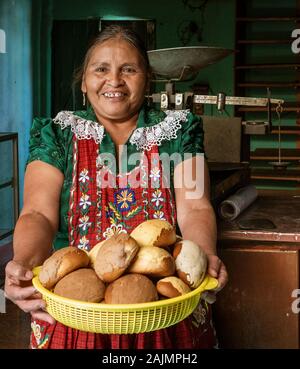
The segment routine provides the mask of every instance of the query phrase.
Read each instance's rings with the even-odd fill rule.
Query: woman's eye
[[[134,73],[135,71],[136,70],[132,67],[125,67],[122,69],[124,73]]]
[[[96,67],[96,72],[98,72],[103,73],[107,71],[107,68],[105,67],[98,67],[97,69]]]

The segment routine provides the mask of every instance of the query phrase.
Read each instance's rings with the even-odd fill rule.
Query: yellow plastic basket
[[[57,320],[67,326],[83,331],[107,334],[128,334],[148,332],[168,327],[177,323],[189,316],[197,306],[202,292],[206,290],[215,289],[218,283],[217,280],[207,275],[201,284],[198,288],[184,295],[174,298],[147,303],[131,304],[111,304],[91,303],[65,298],[57,295],[43,287],[40,282],[38,276],[41,267],[38,267],[33,270],[34,274],[33,283],[35,287],[42,295],[47,304],[47,312]]]

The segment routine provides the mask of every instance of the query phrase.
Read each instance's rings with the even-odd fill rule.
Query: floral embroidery
[[[158,210],[154,212],[153,217],[156,219],[166,220],[165,217],[164,213],[162,211]]]
[[[88,239],[87,240],[86,236],[84,236],[80,238],[78,248],[79,248],[83,250],[89,251],[90,249],[90,243]]]
[[[165,215],[163,211],[161,209],[163,208],[163,204],[165,201],[165,200],[162,196],[162,192],[160,189],[156,189],[152,194],[151,202],[150,204],[151,206],[154,210],[153,216],[156,220],[157,219],[165,220]]]
[[[41,329],[40,325],[35,322],[37,321],[33,321],[31,324],[31,328],[35,338],[38,344],[39,344],[39,343],[41,339]]]
[[[89,221],[89,216],[86,215],[80,218],[79,219],[79,229],[80,227],[82,231],[87,233],[88,230],[92,223],[90,222]]]
[[[151,203],[152,201],[157,208],[160,204],[160,202],[164,203],[164,199],[162,197],[162,191],[158,189],[157,189],[153,192],[152,196]]]
[[[124,212],[130,210],[132,204],[133,204],[136,202],[135,195],[134,191],[128,188],[124,189],[121,189],[117,192],[114,194],[115,204],[116,204],[119,211]]]
[[[114,202],[109,202],[107,207],[105,208],[107,217],[112,225],[119,225],[123,227],[127,231],[132,228],[132,227],[127,224],[126,221],[132,218],[142,211],[142,206],[137,206],[133,208],[132,207],[136,202],[135,194],[133,190],[129,188],[121,189],[114,194]]]
[[[85,210],[89,207],[91,206],[91,201],[90,203],[89,198],[91,197],[86,194],[82,194],[82,195],[80,199],[79,206],[83,208]]]
[[[34,321],[31,324],[31,329],[36,341],[36,345],[35,346],[33,342],[31,342],[32,347],[40,349],[45,347],[49,340],[49,334],[46,334],[42,339],[42,334],[45,329],[45,327],[42,327]]]
[[[155,168],[151,169],[149,177],[151,178],[151,187],[154,188],[158,188],[160,185],[159,181],[160,179],[160,171],[159,167],[153,167]]]
[[[142,210],[142,208],[143,207],[139,206],[135,208],[130,211],[126,214],[125,219],[128,220],[132,218]]]
[[[79,182],[80,182],[84,183],[89,181],[88,171],[87,169],[83,169],[80,174],[79,177]]]
[[[101,184],[98,183],[98,174],[102,167],[102,162],[101,164],[98,160],[99,154],[99,148],[97,148],[96,170],[96,191],[97,195],[96,208],[96,239],[97,241],[101,241],[102,237],[102,200],[102,189]]]
[[[117,223],[120,219],[121,221],[122,217],[119,211],[114,204],[115,203],[109,202],[107,207],[106,208],[107,217],[109,218],[111,223]]]
[[[106,240],[107,239],[113,236],[113,235],[117,235],[121,233],[127,233],[126,231],[121,224],[115,225],[117,224],[112,224],[111,227],[107,228],[105,232],[104,231],[103,236]]]
[[[79,184],[80,196],[78,206],[80,211],[80,215],[78,227],[80,236],[79,243],[78,247],[85,250],[89,251],[90,249],[89,239],[87,237],[89,229],[92,225],[92,222],[90,222],[90,218],[88,215],[91,206],[94,205],[90,199],[90,195],[88,195],[90,178],[89,172],[85,167],[79,174]]]

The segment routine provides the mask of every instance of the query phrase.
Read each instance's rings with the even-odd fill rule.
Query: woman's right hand
[[[26,268],[16,261],[13,260],[8,263],[6,267],[5,288],[5,297],[13,302],[21,309],[25,312],[30,313],[34,319],[43,320],[51,324],[55,324],[55,319],[48,314],[44,310],[46,306],[45,301],[41,298],[41,294],[37,292],[31,281],[33,277],[33,274],[31,270]]]

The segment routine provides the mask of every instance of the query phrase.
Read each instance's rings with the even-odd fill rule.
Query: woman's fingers
[[[33,277],[32,271],[24,267],[15,261],[12,260],[7,264],[6,269],[5,292],[5,296],[12,301],[22,310],[27,313],[31,313],[33,318],[45,321],[51,324],[55,324],[55,319],[51,317],[48,313],[43,310],[47,307],[45,301],[41,299],[41,294],[36,291],[35,287],[32,286],[31,280]]]
[[[13,260],[7,264],[6,269],[6,276],[10,279],[14,281],[15,283],[19,283],[19,281],[27,281],[32,279],[33,275],[32,271],[24,267],[18,263]]]
[[[36,294],[37,291],[36,291],[35,287],[31,286],[27,287],[22,287],[15,285],[8,285],[5,291],[5,293],[7,297],[8,298],[14,301],[14,302],[27,299],[28,298],[35,294]]]
[[[34,300],[16,300],[14,301],[19,307],[21,309],[25,312],[32,312],[47,308],[46,307],[46,302],[40,299],[36,299]]]
[[[214,255],[208,255],[208,274],[209,274],[213,277],[218,279],[218,284],[217,288],[212,291],[218,292],[225,286],[228,281],[228,276],[226,268],[224,264],[219,258],[218,256]]]
[[[222,262],[221,265],[218,278],[218,287],[214,290],[217,292],[218,292],[227,284],[228,280],[228,274],[225,266]]]
[[[219,256],[213,255],[207,255],[208,261],[208,274],[209,274],[213,277],[217,278],[219,274],[220,267],[222,262],[221,261],[218,257]]]
[[[56,320],[47,313],[41,310],[37,310],[37,311],[31,313],[32,318],[35,319],[42,320],[48,322],[50,324],[55,324]]]

